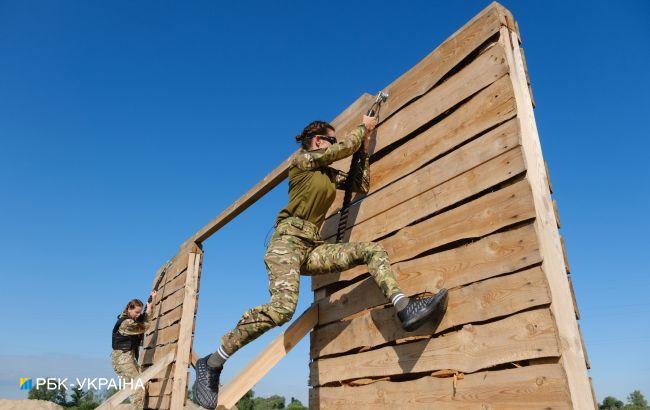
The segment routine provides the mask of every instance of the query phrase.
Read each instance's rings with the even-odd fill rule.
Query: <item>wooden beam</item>
[[[515,123],[508,122],[444,157],[397,181],[350,207],[350,215],[354,215],[354,225],[348,221],[350,226],[347,230],[356,241],[365,241],[384,236],[410,223],[500,183],[524,171],[525,167],[521,151],[514,148],[519,145],[519,137]],[[329,219],[320,232],[322,237],[326,241],[336,234],[339,217]]]
[[[424,325],[412,332],[406,332],[401,326],[393,307],[368,310],[350,320],[335,322],[319,328],[313,332],[311,351],[312,358],[324,355],[338,354],[361,348],[365,350],[391,342],[405,340],[418,336],[428,336],[465,324],[481,322],[516,313],[520,311],[551,303],[544,274],[539,267],[474,283],[463,287],[453,288],[449,291],[448,311],[437,328],[433,323]],[[374,288],[363,292],[350,292],[349,299],[357,297],[377,300],[377,293]],[[404,294],[413,294],[413,289],[412,284],[404,283]],[[427,280],[423,278],[413,285],[420,285],[419,292],[426,286]]]
[[[218,402],[218,408],[232,408],[240,398],[247,392],[265,375],[317,324],[318,318],[318,305],[313,304],[281,334],[276,338],[263,350],[241,371],[227,384],[220,391]]]
[[[429,376],[407,381],[379,381],[363,386],[318,387],[310,390],[310,408],[329,409],[340,409],[344,408],[376,410],[409,409],[495,409],[527,410],[572,409],[570,397],[566,387],[566,380],[562,367],[554,363],[503,370],[493,370],[464,375],[462,379],[456,380],[452,377],[441,378]]]
[[[432,372],[438,370],[449,369],[460,372],[469,373],[510,362],[544,357],[553,357],[559,355],[558,341],[550,311],[546,309],[538,309],[517,314],[498,321],[479,325],[466,325],[461,330],[439,337],[386,347],[355,354],[317,360],[310,363],[310,386],[317,386],[335,382],[361,378],[390,376],[409,373]]]
[[[562,246],[554,214],[546,169],[544,162],[525,73],[525,69],[519,45],[518,36],[505,27],[501,28],[501,40],[505,44],[506,56],[515,95],[522,136],[522,144],[528,166],[527,180],[530,184],[536,212],[535,226],[539,237],[540,249],[543,259],[542,267],[547,276],[552,299],[551,308],[555,321],[560,342],[561,363],[566,372],[573,406],[582,409],[591,408],[594,401],[589,383],[581,339],[572,303],[569,285],[566,275],[567,271],[562,253]]]
[[[175,355],[175,351],[173,351],[168,353],[160,360],[156,362],[156,364],[148,368],[139,376],[139,379],[144,386],[149,380],[155,377],[169,365],[174,359]],[[119,391],[101,404],[97,409],[103,410],[116,409],[120,408],[120,403],[123,401],[136,391],[134,388],[127,388]]]
[[[495,192],[488,193],[477,199],[412,225],[403,228],[393,235],[377,242],[385,248],[393,263],[415,257],[425,251],[456,241],[482,237],[509,225],[524,221],[533,218],[535,214],[533,206],[530,188],[525,181],[520,181]],[[367,272],[367,266],[361,265],[345,271],[320,275],[312,277],[312,287],[317,288],[328,285],[342,279],[349,280],[357,277]],[[353,234],[350,241],[356,240]]]
[[[187,279],[184,288],[184,298],[182,303],[183,309],[180,323],[179,336],[177,346],[176,362],[175,371],[173,377],[171,408],[175,409],[183,407],[186,399],[188,378],[188,371],[193,334],[195,315],[196,311],[198,286],[201,268],[201,261],[202,255],[199,253],[188,253],[188,266]]]
[[[504,51],[501,45],[495,44],[458,73],[414,102],[406,106],[377,127],[375,131],[374,143],[371,152],[377,152],[401,140],[444,113],[455,105],[470,97],[496,81],[507,73],[507,67],[504,63]],[[328,217],[342,205],[343,192],[339,191],[328,212]],[[332,167],[347,171],[352,158],[348,157],[333,163]]]
[[[509,79],[502,77],[481,91],[444,118],[413,138],[408,140],[378,159],[372,162],[370,168],[371,177],[368,197],[374,192],[401,177],[415,171],[435,158],[443,155],[474,137],[495,126],[512,118],[516,115],[513,91]]]
[[[223,211],[216,217],[185,241],[181,248],[189,246],[193,243],[201,243],[242,212],[268,192],[281,183],[288,175],[291,157],[289,157],[282,162],[279,166],[266,176],[245,194]],[[340,134],[344,134],[352,128],[360,123],[362,113],[369,108],[373,101],[373,97],[366,93],[360,97],[349,107],[335,119],[331,123],[337,129]]]
[[[409,70],[383,89],[391,95],[382,108],[382,117],[387,118],[411,101],[426,93],[468,56],[499,31],[500,26],[505,25],[514,28],[514,19],[509,11],[494,1],[479,13]]]

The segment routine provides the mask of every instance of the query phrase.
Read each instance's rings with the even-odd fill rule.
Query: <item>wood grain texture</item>
[[[321,312],[319,316],[319,324],[326,324],[347,317],[363,310],[388,303],[388,301],[380,290],[373,278],[368,278],[335,292],[330,296],[319,301]],[[395,273],[404,294],[411,295],[421,294],[426,292],[435,293],[444,286],[449,289],[481,280],[481,276],[474,277],[462,276],[468,282],[463,282],[454,278],[447,278],[437,275],[402,274],[403,268]],[[500,265],[495,263],[494,265],[500,268],[487,273],[481,271],[480,273],[489,277],[505,273],[501,269],[515,265],[518,270],[529,265],[531,261],[527,258],[514,261],[502,260]],[[529,259],[541,261],[541,257],[532,254]]]
[[[501,45],[495,44],[458,73],[413,103],[407,106],[378,126],[375,130],[374,144],[369,152],[376,152],[388,146],[401,140],[453,106],[493,83],[507,72],[503,48]],[[334,213],[342,205],[343,191],[339,191],[328,212],[328,216]],[[347,171],[350,163],[350,156],[334,163],[332,167]]]
[[[470,373],[501,364],[535,358],[559,356],[554,321],[548,309],[538,309],[517,314],[498,321],[480,325],[466,325],[460,330],[440,337],[372,350],[351,355],[329,358],[313,361],[310,365],[310,386],[316,386],[334,382],[360,378],[390,376],[407,373],[430,372],[445,369],[449,369],[465,373]]]
[[[188,375],[188,370],[190,362],[190,357],[198,295],[199,280],[201,268],[202,253],[188,253],[188,265],[186,281],[182,291],[184,295],[182,304],[183,308],[181,317],[175,364],[175,369],[173,375],[173,384],[172,391],[171,408],[180,408],[184,406],[187,393]]]
[[[311,357],[338,354],[361,348],[366,349],[387,343],[416,336],[428,336],[461,325],[489,320],[508,315],[530,308],[551,303],[544,274],[539,267],[524,271],[481,281],[463,287],[451,289],[449,293],[448,311],[436,330],[432,324],[427,324],[412,332],[407,332],[403,330],[393,307],[366,311],[350,320],[335,322],[315,330],[312,334]],[[355,296],[379,299],[373,289],[367,292],[359,293]],[[404,293],[412,293],[410,289]]]
[[[156,363],[163,358],[167,354],[176,351],[177,344],[176,342],[172,342],[162,346],[149,349],[143,349],[140,360],[142,366],[146,367]]]
[[[398,262],[415,257],[421,253],[434,248],[463,239],[480,238],[506,226],[532,218],[535,214],[533,207],[530,188],[525,181],[521,181],[497,191],[489,193],[477,199],[415,224],[403,228],[394,235],[378,241],[387,251],[392,263]],[[358,266],[343,272],[338,272],[316,276],[312,278],[314,288],[325,286],[341,280],[349,280],[367,272],[366,266]]]
[[[182,310],[182,306],[177,306],[163,315],[157,317],[153,321],[150,327],[146,330],[145,335],[148,335],[154,332],[159,331],[167,327],[172,326],[179,321],[181,316]]]
[[[394,183],[351,207],[349,213],[355,217],[348,219],[348,225],[352,225],[346,232],[346,236],[355,241],[368,241],[391,233],[417,220],[479,193],[508,179],[524,171],[525,167],[521,151],[513,148],[518,146],[519,137],[515,128],[507,123],[493,131],[410,175]],[[331,224],[323,226],[322,238],[333,241],[337,228]],[[339,218],[333,218],[337,223]]]
[[[371,164],[371,176],[368,196],[374,192],[399,178],[416,170],[435,158],[449,151],[477,135],[515,116],[514,97],[510,82],[507,78],[502,77],[470,99],[440,121],[419,134],[414,138],[406,141]]]
[[[483,409],[512,409],[525,410],[572,409],[570,398],[566,386],[566,379],[561,366],[554,364],[548,364],[495,371],[486,371],[466,375],[455,384],[452,377],[442,378],[427,376],[414,380],[397,382],[389,381],[380,381],[364,386],[319,387],[310,390],[310,408],[331,409]]]
[[[566,274],[567,270],[562,251],[562,244],[558,230],[558,225],[554,215],[547,171],[544,161],[525,72],[525,68],[517,34],[504,27],[502,27],[500,40],[504,45],[517,106],[518,118],[522,135],[522,145],[528,166],[527,179],[530,185],[536,214],[535,225],[539,239],[540,249],[543,259],[542,267],[546,275],[552,297],[551,309],[557,326],[561,349],[561,363],[566,372],[572,403],[575,408],[590,408],[594,402],[588,377],[583,348],[583,343],[578,326]]]

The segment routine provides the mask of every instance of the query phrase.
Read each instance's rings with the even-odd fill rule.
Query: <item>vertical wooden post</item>
[[[197,297],[199,278],[201,267],[201,260],[202,254],[191,252],[188,255],[189,259],[184,292],[183,307],[180,322],[179,336],[176,354],[176,360],[173,378],[172,393],[170,407],[172,410],[184,408],[186,398],[188,377],[188,368],[191,361],[191,349],[193,337],[194,320],[197,303]]]
[[[539,240],[540,250],[543,259],[542,268],[547,278],[552,302],[550,307],[555,319],[558,334],[562,365],[566,374],[572,403],[575,409],[593,408],[594,404],[583,351],[581,338],[577,323],[565,267],[560,236],[550,193],[546,167],[543,158],[524,65],[517,35],[506,27],[501,27],[501,40],[504,44],[510,76],[515,96],[517,111],[517,118],[520,124],[521,134],[521,142],[527,167],[527,179],[531,186],[536,213],[535,228]]]

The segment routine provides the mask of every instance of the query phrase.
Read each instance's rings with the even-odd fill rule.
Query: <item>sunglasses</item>
[[[329,142],[330,144],[334,144],[337,142],[337,138],[334,136],[318,135],[320,138],[324,140]]]

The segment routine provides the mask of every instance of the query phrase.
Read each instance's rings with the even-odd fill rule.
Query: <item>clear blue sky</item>
[[[296,148],[292,138],[311,119],[331,119],[364,92],[375,93],[413,65],[487,5],[488,1],[440,2],[252,2],[0,1],[0,263],[1,287],[0,396],[18,398],[17,377],[111,375],[109,335],[115,316],[130,297],[146,297],[155,270],[177,251],[178,244],[262,178]],[[635,388],[650,396],[649,253],[648,239],[650,118],[650,4],[646,2],[504,2],[519,20],[535,96],[539,129],[559,208],[597,394],[623,397]],[[287,195],[285,182],[207,242],[195,345],[201,355],[215,348],[222,333],[231,327],[245,309],[267,300],[267,280],[262,260],[264,239]],[[305,340],[255,390],[261,394],[278,393],[306,400],[308,344]],[[277,333],[273,332],[240,352],[229,364],[224,375],[228,378]],[[303,280],[299,310],[310,303],[309,279]]]

